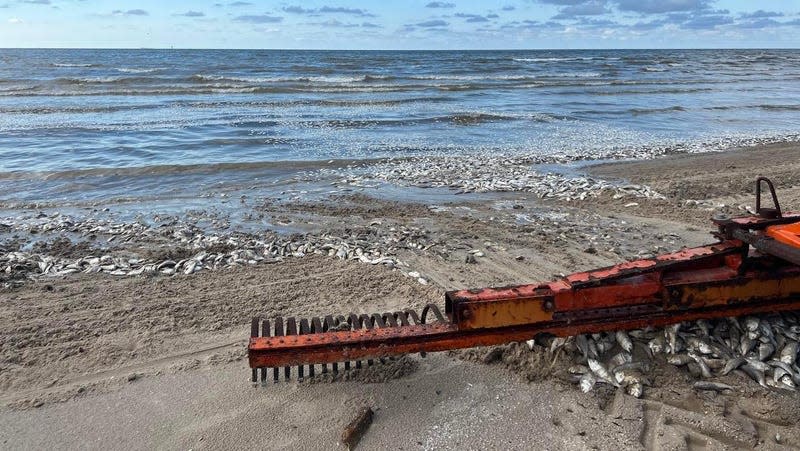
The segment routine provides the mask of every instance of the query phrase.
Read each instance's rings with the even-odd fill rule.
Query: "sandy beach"
[[[606,386],[584,394],[563,376],[569,359],[523,345],[503,347],[499,358],[487,359],[488,349],[412,356],[333,381],[292,382],[252,388],[245,356],[251,316],[284,314],[301,316],[380,311],[442,302],[445,290],[544,281],[563,274],[712,242],[710,218],[714,213],[745,214],[754,207],[753,187],[756,175],[772,177],[785,210],[800,209],[800,145],[782,143],[715,153],[670,155],[652,160],[608,163],[574,169],[593,179],[645,186],[664,197],[618,197],[608,193],[583,199],[540,198],[528,192],[491,193],[481,197],[450,196],[435,204],[395,202],[356,193],[319,201],[261,204],[252,213],[268,216],[276,224],[304,231],[287,237],[267,234],[256,239],[290,244],[287,257],[169,276],[162,273],[117,277],[104,272],[41,277],[3,275],[0,308],[0,449],[126,449],[180,448],[337,449],[341,431],[362,404],[372,406],[376,416],[359,449],[779,449],[800,447],[800,394],[765,387],[733,374],[718,380],[736,388],[722,393],[693,390],[693,377],[685,370],[660,362],[650,376],[654,381],[640,400]],[[188,259],[187,245],[174,245],[177,229],[131,236],[105,242],[103,253],[158,261]],[[40,252],[67,261],[94,254],[99,242],[73,231],[66,242],[42,242]],[[338,259],[327,242],[358,246],[369,257]],[[234,241],[204,244],[206,253],[230,256]],[[313,235],[317,253],[291,248],[291,241],[308,242]],[[231,232],[228,237],[240,244],[256,238]],[[467,264],[466,256],[477,249],[481,256]]]

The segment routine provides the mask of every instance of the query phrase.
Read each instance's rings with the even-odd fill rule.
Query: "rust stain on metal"
[[[420,313],[410,310],[369,315],[344,315],[299,320],[276,318],[273,329],[266,320],[259,332],[258,320],[254,320],[249,345],[249,366],[261,370],[261,382],[266,381],[267,368],[274,368],[274,379],[278,379],[278,367],[298,366],[298,376],[303,377],[303,365],[309,365],[309,374],[313,376],[318,363],[326,373],[329,363],[333,372],[338,371],[338,362],[343,362],[347,370],[353,361],[358,369],[363,361],[410,353],[438,351],[527,340],[538,334],[565,335],[664,325],[683,321],[787,310],[800,310],[800,265],[797,258],[800,245],[800,215],[791,213],[770,217],[753,217],[715,220],[721,242],[571,275],[547,283],[454,291],[446,292],[444,314],[433,304],[427,305]],[[253,371],[253,382],[257,381],[257,371]]]

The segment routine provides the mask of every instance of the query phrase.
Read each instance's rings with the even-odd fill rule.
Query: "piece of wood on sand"
[[[372,423],[374,414],[372,408],[365,406],[360,408],[356,416],[345,428],[342,434],[341,441],[350,451],[355,448],[366,431]]]

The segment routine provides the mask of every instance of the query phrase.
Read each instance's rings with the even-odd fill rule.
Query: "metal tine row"
[[[376,313],[371,315],[350,313],[347,317],[341,315],[337,316],[329,315],[323,318],[315,317],[309,319],[303,318],[298,321],[295,317],[275,317],[274,322],[274,327],[272,331],[270,321],[266,319],[262,320],[258,317],[253,318],[251,325],[251,337],[274,337],[324,333],[332,331],[341,331],[393,327],[400,327],[421,324],[425,324],[426,318],[429,311],[433,313],[437,321],[446,321],[436,305],[430,304],[423,309],[421,316],[411,309],[382,314]],[[267,384],[269,368],[252,368],[252,381],[255,385],[260,381],[263,386]],[[315,377],[317,364],[310,364],[297,366],[296,373],[298,381],[303,381],[306,375],[305,371],[308,367],[308,377]],[[352,363],[348,361],[343,361],[344,371],[349,371],[354,365],[355,369],[363,368],[362,360],[357,360]],[[277,384],[280,380],[280,368],[272,368],[272,382]],[[284,379],[290,381],[292,374],[291,367],[283,367]],[[339,374],[339,363],[331,363],[330,371],[334,374]],[[323,375],[329,372],[328,364],[319,364]],[[387,359],[393,361],[396,357],[380,358],[380,363],[386,363]],[[367,367],[374,365],[374,359],[366,359]]]

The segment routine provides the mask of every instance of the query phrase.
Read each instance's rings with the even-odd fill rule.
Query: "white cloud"
[[[15,18],[17,17],[13,18],[9,18],[7,22],[11,24],[19,24],[24,23],[24,20],[19,18]]]

